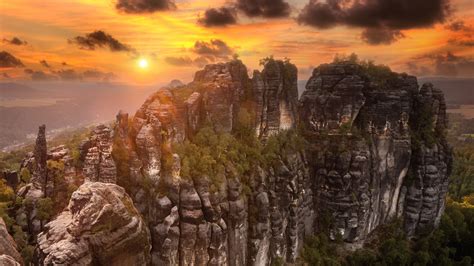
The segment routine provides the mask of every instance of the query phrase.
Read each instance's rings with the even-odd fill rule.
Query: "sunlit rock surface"
[[[116,166],[111,154],[112,150],[112,130],[108,127],[104,125],[98,125],[92,132],[88,141],[83,144],[82,150],[84,159],[83,168],[83,175],[87,181],[101,182],[116,183]]]
[[[38,236],[38,253],[39,263],[45,265],[145,265],[149,262],[150,238],[147,226],[124,189],[114,184],[95,182],[87,182],[72,194],[68,207],[65,211],[45,226],[45,230]]]

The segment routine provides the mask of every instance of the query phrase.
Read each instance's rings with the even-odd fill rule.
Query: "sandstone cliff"
[[[441,92],[428,83],[420,88],[415,77],[390,72],[380,76],[356,64],[347,62],[322,65],[315,69],[302,96],[298,101],[296,67],[288,62],[269,60],[261,72],[256,71],[251,80],[243,63],[236,60],[228,63],[211,65],[196,73],[194,81],[187,85],[160,89],[148,98],[133,117],[120,111],[113,129],[100,125],[82,147],[82,170],[87,182],[74,193],[66,210],[47,225],[39,238],[39,256],[44,263],[101,263],[131,258],[129,262],[156,265],[267,265],[278,260],[294,263],[302,247],[304,238],[327,228],[331,238],[341,237],[349,245],[358,246],[379,226],[398,218],[403,220],[406,232],[412,236],[436,226],[443,211],[451,165],[451,152],[445,137],[447,123],[445,102]],[[262,142],[249,145],[274,145],[270,161],[262,164],[250,163],[244,172],[236,162],[226,161],[216,174],[182,175],[188,164],[180,156],[176,147],[185,143],[192,143],[200,130],[210,128],[218,134],[255,134]],[[43,142],[38,141],[35,170],[41,177]],[[109,228],[107,221],[97,218],[114,218],[122,227]],[[128,206],[128,196],[117,186],[101,182],[116,183],[125,188],[135,206]],[[290,138],[304,139],[303,148],[295,148]],[[142,248],[124,252],[131,244],[137,245],[138,238]],[[242,120],[250,124],[251,132],[241,130]],[[71,246],[76,252],[65,254],[63,246]],[[97,254],[98,242],[105,244]],[[43,193],[48,189],[44,186],[38,186]]]
[[[38,263],[45,265],[145,265],[149,262],[149,255],[150,243],[148,229],[129,197],[122,188],[116,185],[96,182],[87,182],[72,194],[70,202],[65,211],[45,226],[45,230],[38,236]]]

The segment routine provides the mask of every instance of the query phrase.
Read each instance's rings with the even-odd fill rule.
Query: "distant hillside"
[[[9,82],[5,83],[0,83],[0,99],[24,98],[29,98],[36,97],[42,94],[41,92],[26,85],[16,83]]]
[[[113,120],[119,109],[130,111],[136,110],[140,105],[153,91],[157,90],[160,86],[135,87],[123,84],[105,83],[68,82],[36,83],[32,82],[23,84],[17,83],[0,83],[0,149],[26,141],[28,135],[36,132],[39,125],[48,124],[48,130],[55,130],[70,127],[74,128],[94,123]],[[43,101],[49,104],[38,105]]]

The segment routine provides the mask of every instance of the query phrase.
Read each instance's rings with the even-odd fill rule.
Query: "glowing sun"
[[[148,68],[149,64],[147,60],[147,59],[142,58],[142,60],[141,58],[138,62],[138,66],[143,69],[144,69]]]

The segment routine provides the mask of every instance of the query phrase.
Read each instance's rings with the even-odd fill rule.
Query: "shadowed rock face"
[[[38,237],[38,253],[39,263],[46,265],[90,265],[94,264],[105,265],[146,265],[149,261],[150,242],[148,229],[142,218],[133,205],[132,201],[122,188],[114,184],[94,182],[86,182],[72,194],[68,207],[57,218],[46,225],[44,230]]]
[[[6,227],[5,223],[1,217],[0,219],[0,265],[6,265],[6,266],[23,264],[23,260],[21,256],[17,250],[17,246],[13,238],[9,234]]]
[[[231,132],[237,119],[241,103],[249,89],[250,80],[247,73],[247,68],[239,61],[233,61],[229,63],[223,64],[208,65],[203,70],[196,72],[193,84],[203,87],[203,102],[202,106],[204,116],[202,120],[209,123],[219,132]]]
[[[256,103],[256,125],[257,135],[265,140],[268,136],[276,134],[281,130],[290,129],[295,126],[297,119],[297,105],[298,101],[297,78],[297,70],[295,66],[289,63],[280,61],[269,61],[262,72],[254,71],[253,80],[254,99]]]
[[[148,98],[132,119],[120,111],[113,133],[104,127],[97,128],[83,150],[87,151],[83,171],[94,181],[117,182],[125,187],[137,209],[147,222],[151,249],[145,254],[136,250],[125,254],[134,260],[155,265],[268,265],[280,258],[287,262],[295,262],[305,238],[320,230],[322,219],[330,221],[330,235],[333,239],[339,233],[346,242],[358,245],[376,228],[397,218],[403,219],[407,233],[411,235],[437,225],[444,208],[444,202],[451,165],[451,152],[444,136],[447,122],[443,94],[428,84],[419,89],[416,77],[393,73],[383,80],[367,75],[360,66],[348,63],[322,65],[315,69],[300,100],[297,100],[297,68],[287,62],[269,61],[262,72],[255,72],[252,80],[248,77],[246,68],[239,60],[224,64],[209,65],[197,73],[192,83],[176,88],[162,88]],[[302,152],[282,151],[270,166],[257,168],[248,176],[239,176],[233,165],[228,165],[216,185],[208,176],[194,177],[190,180],[180,177],[181,160],[173,150],[173,144],[192,139],[194,134],[208,123],[219,132],[232,132],[243,109],[253,114],[256,135],[264,141],[283,130],[299,128],[308,144]],[[107,243],[104,258],[111,260],[123,259],[122,252],[112,253],[129,245],[116,244],[104,233],[103,220],[85,218],[100,216],[103,210],[110,210],[128,229],[132,215],[119,207],[127,196],[113,184],[87,183],[74,194],[67,210],[48,225],[40,240],[43,261],[89,261],[95,257],[94,239]],[[420,118],[434,118],[434,125],[425,127]],[[66,256],[62,247],[71,245],[74,257]],[[102,191],[110,191],[115,196],[111,199]],[[94,233],[86,228],[100,228]],[[62,236],[56,240],[51,235]],[[134,244],[134,239],[125,238]],[[117,208],[111,201],[118,202]]]
[[[448,190],[449,181],[452,165],[452,152],[444,136],[448,126],[448,122],[446,112],[446,105],[442,91],[436,88],[431,84],[424,84],[421,88],[419,94],[415,100],[414,109],[414,116],[418,118],[413,124],[414,128],[418,129],[419,125],[424,123],[419,119],[428,117],[433,120],[433,128],[430,128],[435,138],[435,142],[430,144],[419,140],[413,148],[413,152],[411,168],[410,179],[407,185],[406,194],[403,202],[404,206],[405,229],[410,236],[421,230],[429,230],[438,225],[445,207],[445,197]]]
[[[402,74],[394,74],[381,84],[375,82],[365,75],[359,65],[349,64],[332,64],[321,66],[315,70],[301,98],[300,119],[305,125],[307,137],[312,145],[309,151],[312,161],[309,166],[314,173],[316,200],[320,213],[328,213],[334,220],[331,233],[333,238],[338,233],[342,235],[344,240],[351,242],[363,241],[367,235],[379,225],[386,223],[397,217],[404,218],[408,235],[412,235],[429,225],[434,226],[442,213],[449,175],[450,151],[443,134],[446,129],[446,108],[441,92],[430,85],[424,85],[419,92],[416,78]],[[438,120],[434,129],[428,129],[435,137],[436,144],[428,149],[422,139],[418,139],[418,131],[425,130],[416,127],[418,123],[411,122],[421,116],[425,108],[422,106],[428,106],[430,110],[429,116]]]

